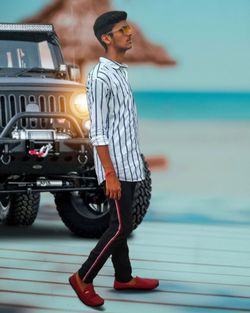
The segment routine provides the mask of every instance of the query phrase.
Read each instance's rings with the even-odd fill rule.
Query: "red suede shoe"
[[[134,279],[129,282],[123,283],[116,280],[114,282],[114,287],[116,290],[131,289],[144,290],[148,290],[155,289],[159,284],[159,280],[155,279],[139,278],[141,277],[136,276]]]
[[[80,283],[82,282],[78,274],[78,272],[76,272],[70,277],[69,278],[69,282],[76,293],[78,297],[84,304],[89,306],[94,307],[100,306],[104,304],[104,299],[102,298],[97,294],[96,293],[94,289],[93,284],[87,284],[87,286],[85,287]]]

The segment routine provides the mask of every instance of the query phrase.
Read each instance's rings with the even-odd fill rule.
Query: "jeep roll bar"
[[[21,112],[23,113],[19,113],[12,117],[5,127],[0,135],[0,139],[9,136],[10,133],[13,128],[13,127],[18,120],[25,118],[64,118],[70,121],[73,125],[76,131],[78,136],[82,138],[85,138],[82,130],[74,117],[65,113],[54,113],[36,112]]]

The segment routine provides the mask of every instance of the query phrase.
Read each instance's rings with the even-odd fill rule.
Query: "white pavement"
[[[168,313],[185,312],[250,312],[250,256],[249,241],[250,231],[249,227],[177,224],[172,223],[144,222],[138,228],[129,240],[130,252],[134,275],[151,277],[160,279],[160,285],[157,291],[145,292],[117,292],[112,289],[113,277],[113,269],[109,259],[95,280],[96,290],[106,299],[104,308],[104,312],[123,313],[136,313],[140,310],[147,313],[156,312]],[[75,295],[68,283],[68,276],[78,269],[97,240],[80,239],[72,236],[59,220],[46,221],[38,219],[32,227],[27,229],[22,228],[17,230],[0,226],[1,235],[0,254],[0,312],[7,313],[6,308],[16,308],[15,312],[30,312],[34,313],[43,312],[93,312],[93,309],[84,306]]]

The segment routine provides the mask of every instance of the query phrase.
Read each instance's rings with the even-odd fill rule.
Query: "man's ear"
[[[101,36],[101,40],[107,45],[109,45],[111,43],[112,39],[110,35],[104,34]]]

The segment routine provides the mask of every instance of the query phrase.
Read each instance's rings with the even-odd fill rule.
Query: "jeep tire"
[[[13,195],[8,196],[0,200],[0,218],[3,223],[8,225],[25,226],[29,226],[33,224],[36,218],[38,212],[40,200],[40,193],[36,192],[28,194],[22,194],[20,193]]]
[[[108,226],[109,222],[109,201],[106,199],[102,204],[101,213],[97,213],[99,210],[93,210],[93,204],[86,203],[79,193],[70,192],[72,193],[57,193],[55,196],[55,201],[58,212],[65,225],[77,236],[88,238],[99,238],[104,233]],[[142,155],[143,163],[144,161],[145,176],[145,180],[137,183],[134,197],[133,208],[133,229],[135,229],[142,221],[149,207],[151,195],[151,174],[147,163]]]

